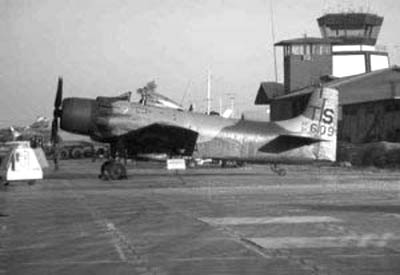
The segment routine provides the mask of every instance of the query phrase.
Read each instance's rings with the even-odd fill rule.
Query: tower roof
[[[317,19],[323,38],[338,38],[342,40],[344,45],[354,44],[375,45],[383,22],[383,17],[374,14],[364,13],[336,13],[332,14],[327,14]]]
[[[338,43],[339,41],[335,39],[326,38],[310,37],[301,37],[303,38],[298,38],[286,40],[283,40],[274,44],[276,46],[299,45],[308,44],[319,44],[328,45]]]
[[[383,17],[374,14],[362,13],[337,13],[333,14],[327,14],[317,19],[319,26],[328,26],[333,29],[358,29],[362,28],[366,25],[381,26],[383,22]]]

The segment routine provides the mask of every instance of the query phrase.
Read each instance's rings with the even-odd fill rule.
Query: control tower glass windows
[[[292,45],[291,48],[291,55],[304,55],[305,51],[304,53],[304,49],[303,45]]]
[[[322,36],[325,38],[337,39],[339,44],[348,45],[375,45],[383,22],[383,18],[373,14],[365,13],[334,13],[330,14],[327,14],[318,19],[318,23]]]
[[[317,55],[330,55],[331,53],[331,45],[317,44],[300,44],[298,45],[289,45],[284,47],[284,54],[285,56],[294,55],[299,55],[303,56],[308,55],[306,56]]]
[[[330,55],[331,53],[331,47],[330,45],[316,44],[317,45],[313,45],[312,49],[312,53],[315,55]]]

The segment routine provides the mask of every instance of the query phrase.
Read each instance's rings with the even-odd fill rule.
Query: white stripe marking
[[[127,259],[124,252],[119,243],[118,240],[113,237],[112,240],[114,246],[117,252],[118,253],[121,260],[122,261],[126,261]],[[115,227],[113,223],[109,222],[105,225],[107,226],[107,231],[113,234],[117,233],[117,229]]]
[[[342,220],[327,216],[284,216],[280,217],[230,217],[216,218],[206,217],[200,218],[201,221],[214,225],[240,225],[261,224],[285,224],[308,223],[319,223],[338,222],[342,222]]]
[[[289,237],[267,238],[252,238],[248,240],[267,249],[285,249],[308,248],[325,248],[332,247],[330,248],[351,247],[383,247],[387,245],[388,241],[400,240],[400,236],[395,236],[391,233],[380,235],[372,234],[362,235],[331,237]]]

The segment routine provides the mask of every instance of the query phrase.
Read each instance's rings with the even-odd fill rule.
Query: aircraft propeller
[[[53,155],[54,155],[53,159],[56,171],[58,168],[58,145],[59,141],[58,130],[58,121],[60,117],[61,119],[62,113],[62,107],[61,109],[62,104],[63,82],[63,78],[59,77],[54,105],[53,118],[51,128],[51,141],[53,149]]]

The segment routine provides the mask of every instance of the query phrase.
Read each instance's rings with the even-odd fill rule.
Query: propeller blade
[[[54,117],[51,127],[51,140],[53,155],[54,166],[55,170],[58,170],[58,157],[59,159],[58,144],[59,139],[58,136],[58,118],[56,117]]]
[[[63,81],[62,77],[59,77],[58,80],[58,82],[56,96],[54,104],[54,108],[57,109],[59,109],[61,107],[62,101],[63,85]]]
[[[56,118],[54,118],[52,122],[51,129],[51,140],[52,144],[57,143],[58,141],[58,119]]]
[[[59,169],[59,155],[58,144],[56,143],[54,143],[53,148],[53,155],[54,169],[57,170]]]
[[[56,95],[54,103],[53,119],[51,127],[51,140],[53,152],[53,156],[54,166],[55,170],[58,170],[58,166],[59,150],[58,145],[59,141],[58,130],[58,119],[61,118],[62,111],[61,106],[62,106],[63,81],[62,77],[59,77],[58,80]]]

